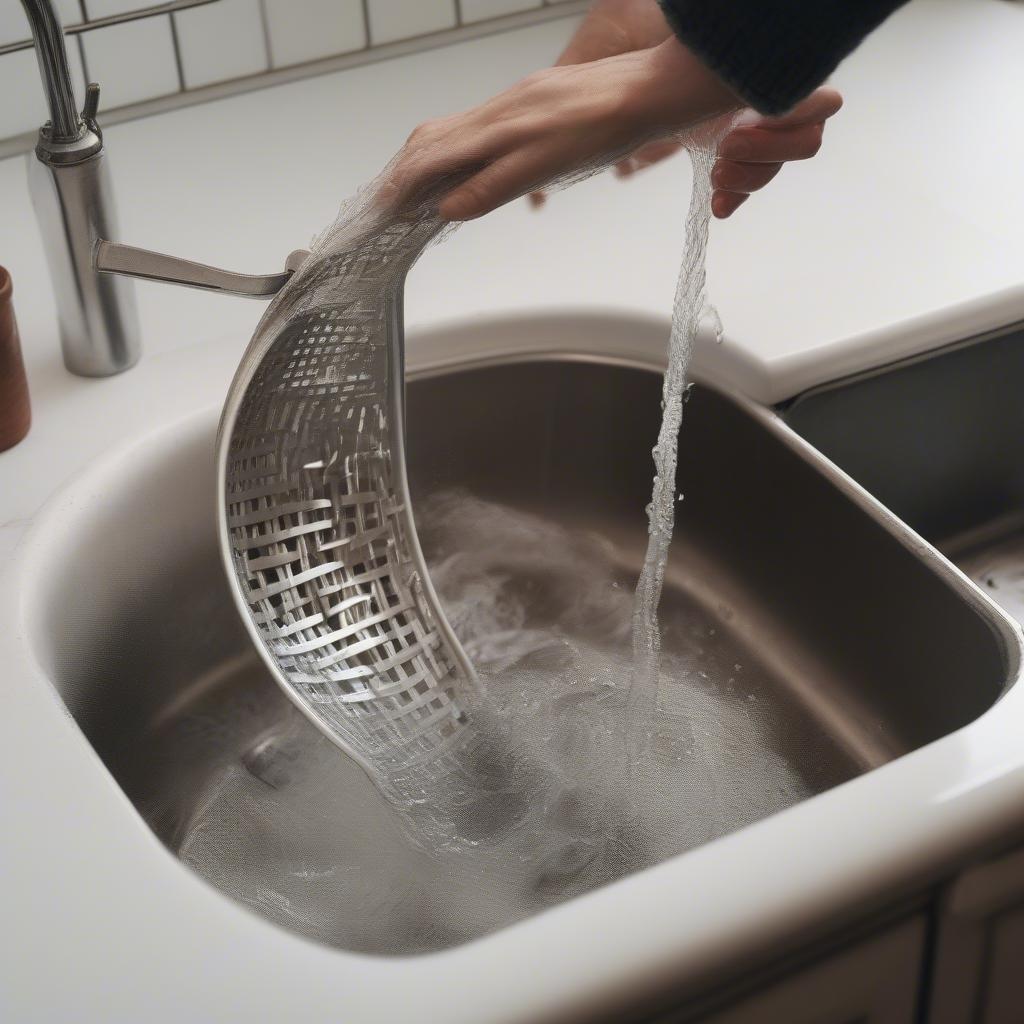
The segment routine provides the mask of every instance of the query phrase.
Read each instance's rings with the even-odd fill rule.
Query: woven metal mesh
[[[405,276],[422,250],[445,231],[433,201],[397,208],[376,201],[389,190],[373,185],[342,212],[269,308],[246,351],[225,406],[220,438],[221,536],[240,608],[270,667],[287,693],[323,731],[365,766],[380,788],[418,818],[416,830],[442,843],[494,839],[525,819],[539,794],[557,792],[557,769],[483,699],[473,669],[445,618],[429,580],[410,512],[404,458],[404,376],[402,298]],[[627,750],[604,758],[633,789],[639,789],[659,687],[659,637],[655,616],[673,520],[675,452],[688,354],[700,315],[710,190],[708,175],[720,123],[701,128],[690,140],[698,182],[686,227],[690,256],[677,301],[670,376],[666,380],[666,427],[653,508],[664,506],[655,527],[663,542],[651,549],[640,581],[654,579],[643,591],[634,638],[636,671],[628,674]],[[589,166],[558,182],[563,185],[597,170]]]
[[[273,668],[292,700],[387,787],[413,768],[420,786],[456,767],[449,756],[470,741],[468,726],[477,693],[475,675],[446,623],[429,584],[409,509],[402,443],[403,370],[400,297],[407,268],[440,227],[436,222],[412,217],[380,223],[370,211],[347,211],[341,220],[346,229],[329,231],[262,320],[235,380],[222,429],[223,496],[229,557],[239,598]]]

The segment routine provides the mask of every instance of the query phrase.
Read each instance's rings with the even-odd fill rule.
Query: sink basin
[[[208,410],[136,442],[97,477],[92,500],[75,502],[48,553],[54,571],[35,574],[31,642],[37,658],[110,774],[161,843],[215,888],[282,928],[338,949],[396,956],[451,948],[529,917],[556,901],[532,869],[473,879],[413,850],[389,808],[359,769],[294,712],[254,653],[230,600],[216,543],[213,462],[216,410]],[[1016,672],[1016,636],[998,612],[939,557],[765,410],[699,382],[687,407],[681,441],[679,514],[662,611],[666,664],[673,667],[677,716],[675,794],[689,824],[661,848],[657,859],[679,855],[823,793],[968,725],[998,701]],[[428,560],[437,564],[461,544],[448,518],[453,494],[482,512],[478,531],[503,545],[511,523],[531,522],[600,554],[600,587],[626,594],[642,562],[651,471],[649,454],[658,426],[660,379],[654,367],[579,343],[569,352],[556,339],[549,345],[483,359],[455,343],[411,377],[408,393],[410,483]],[[544,625],[570,599],[579,580],[528,559],[506,566],[513,587],[525,594],[530,626]],[[583,614],[575,626],[584,638],[609,628]]]
[[[1024,622],[1024,438],[1024,328],[1018,325],[934,353],[817,389],[796,400],[784,413],[790,425],[862,484],[910,526],[933,543],[1015,618]]]

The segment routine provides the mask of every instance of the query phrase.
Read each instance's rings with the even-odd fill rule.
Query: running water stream
[[[687,374],[697,332],[706,307],[706,255],[711,209],[711,171],[716,157],[718,144],[729,123],[728,118],[701,126],[691,137],[687,146],[693,170],[692,193],[686,222],[684,252],[675,295],[667,367],[663,381],[661,426],[653,454],[655,469],[652,498],[647,508],[649,538],[643,567],[636,588],[632,624],[632,637],[634,664],[630,695],[631,722],[635,725],[649,720],[656,707],[661,644],[658,611],[674,526],[677,497],[676,484],[679,433],[688,389]]]

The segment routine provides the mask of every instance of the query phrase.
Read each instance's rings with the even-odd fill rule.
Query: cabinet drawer
[[[802,968],[709,1015],[697,1018],[681,1013],[663,1018],[662,1023],[697,1020],[702,1024],[856,1024],[913,1024],[918,1002],[925,931],[925,917],[917,915]]]

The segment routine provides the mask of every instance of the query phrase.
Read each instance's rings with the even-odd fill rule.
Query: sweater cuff
[[[864,37],[907,0],[777,0],[773,4],[762,0],[658,0],[669,23],[682,42],[748,104],[762,114],[777,115],[784,113],[818,87]]]

